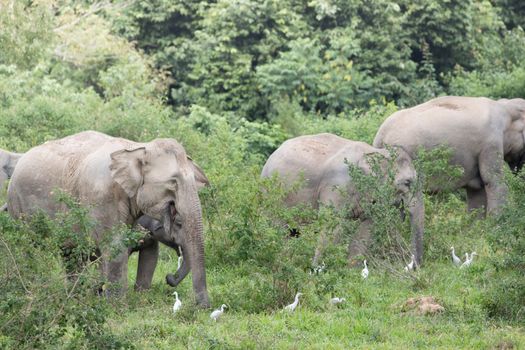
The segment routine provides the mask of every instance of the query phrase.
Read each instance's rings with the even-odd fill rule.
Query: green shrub
[[[110,308],[106,300],[96,295],[96,288],[99,284],[100,278],[94,262],[87,263],[94,249],[94,245],[86,231],[92,226],[86,215],[86,211],[64,196],[58,198],[70,207],[68,214],[59,214],[55,221],[42,214],[34,215],[30,221],[24,222],[11,219],[6,213],[0,213],[0,293],[3,297],[0,303],[0,347],[13,348],[128,348],[132,347],[130,343],[113,335],[105,324]]]
[[[525,281],[523,277],[525,269],[525,237],[523,233],[525,229],[525,220],[522,214],[525,209],[523,198],[525,194],[525,170],[522,169],[517,175],[512,175],[509,171],[505,172],[510,191],[508,202],[501,214],[492,220],[488,237],[493,252],[491,261],[494,267],[490,281],[490,285],[484,299],[484,306],[491,317],[507,319],[521,324],[525,323]]]

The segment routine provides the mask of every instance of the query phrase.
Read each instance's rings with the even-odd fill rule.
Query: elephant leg
[[[359,226],[355,235],[353,235],[352,240],[348,247],[348,263],[350,267],[356,266],[358,261],[356,259],[359,255],[363,255],[366,253],[371,242],[371,220],[365,219],[360,222]]]
[[[505,203],[508,190],[503,178],[503,156],[502,145],[500,148],[496,147],[490,148],[481,152],[479,159],[479,164],[480,174],[484,184],[485,184],[485,189],[487,200],[487,214],[498,212]]]
[[[121,295],[125,293],[127,289],[127,281],[128,259],[128,252],[129,251],[125,250],[104,264],[104,271],[106,276],[109,283],[109,289],[105,289],[105,294],[112,296],[117,296]],[[109,257],[108,252],[106,252],[105,257]]]
[[[468,211],[470,212],[475,210],[479,210],[478,211],[480,218],[484,217],[486,215],[487,201],[487,196],[484,186],[480,189],[475,189],[467,187],[466,189],[467,197]]]
[[[139,252],[139,259],[138,263],[137,272],[136,282],[134,288],[139,291],[142,290],[146,290],[151,287],[153,275],[157,264],[159,253],[159,243],[156,241],[152,241],[149,245],[143,248]]]
[[[328,241],[326,232],[323,230],[320,234],[318,243],[315,250],[313,259],[312,260],[312,266],[319,266],[319,262],[325,249],[327,245],[327,241]]]

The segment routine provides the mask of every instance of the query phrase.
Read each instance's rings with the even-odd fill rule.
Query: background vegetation
[[[178,288],[184,307],[176,317],[171,314],[172,290],[163,282],[165,273],[174,269],[175,253],[163,248],[152,291],[141,293],[130,292],[125,300],[111,302],[95,297],[92,288],[100,281],[93,264],[87,265],[76,285],[67,279],[60,245],[72,235],[71,227],[90,227],[83,209],[70,201],[71,213],[53,221],[41,216],[25,224],[0,215],[0,348],[425,348],[524,348],[525,298],[525,243],[522,199],[525,194],[523,176],[508,175],[512,201],[500,217],[481,221],[466,214],[462,193],[449,192],[426,198],[425,268],[410,277],[400,272],[408,259],[407,251],[369,257],[371,277],[362,282],[358,270],[347,269],[344,244],[328,248],[325,273],[310,275],[310,261],[320,229],[332,228],[340,217],[328,210],[317,215],[306,210],[286,210],[279,204],[284,192],[275,182],[257,180],[266,157],[288,137],[325,131],[370,143],[383,119],[401,107],[414,105],[441,94],[505,97],[525,97],[525,32],[525,8],[519,0],[370,0],[310,0],[128,1],[76,0],[0,1],[0,148],[23,152],[46,141],[89,128],[139,141],[168,136],[178,139],[203,168],[213,184],[201,193],[205,220],[208,285],[214,307],[226,302],[230,307],[219,324],[211,323],[206,312],[194,309],[189,279]],[[432,295],[446,308],[444,314],[422,317],[403,310],[404,302],[411,296]],[[478,251],[479,257],[470,270],[453,269],[448,255],[451,244],[457,252]],[[407,227],[385,211],[380,226],[407,240]],[[305,293],[299,309],[293,316],[278,312],[298,291]],[[69,254],[80,259],[93,247],[88,238],[77,235],[79,249]],[[419,166],[426,172],[446,170],[446,161],[431,160]],[[284,223],[302,228],[301,239],[287,239]],[[348,302],[337,309],[327,306],[330,296],[345,296]],[[343,241],[350,240],[356,223],[349,223]],[[135,255],[130,262],[130,285],[134,279]]]

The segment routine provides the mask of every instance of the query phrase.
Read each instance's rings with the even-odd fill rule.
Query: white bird
[[[460,258],[457,256],[456,256],[455,252],[454,247],[449,248],[451,249],[452,253],[452,258],[453,262],[456,266],[460,266],[462,262]]]
[[[226,308],[228,307],[224,304],[222,304],[220,308],[215,310],[210,314],[210,318],[214,320],[215,321],[217,321],[219,317],[223,314],[224,310],[224,308]]]
[[[290,312],[293,312],[297,306],[299,302],[299,296],[303,295],[301,294],[303,293],[298,292],[295,297],[294,302],[288,305],[283,309]]]
[[[324,272],[324,271],[326,267],[324,260],[321,265],[317,266],[314,270],[316,273],[320,273]]]
[[[178,259],[178,263],[177,270],[179,270],[181,265],[182,259],[183,261],[183,256],[179,256]]]
[[[182,305],[181,301],[178,297],[178,293],[176,291],[172,294],[176,296],[176,298],[175,302],[173,306],[173,312],[175,313],[180,309]]]
[[[367,260],[364,260],[364,268],[361,272],[361,275],[363,279],[366,279],[368,277],[369,273],[369,271],[367,267]]]
[[[406,272],[411,271],[415,269],[415,257],[412,253],[411,260],[411,262],[407,265],[406,265],[404,269]]]
[[[477,254],[476,252],[472,252],[470,256],[470,258],[467,252],[466,255],[466,259],[460,267],[461,268],[469,267],[472,264],[474,255],[478,255]]]
[[[336,305],[341,303],[345,301],[347,299],[343,298],[335,297],[333,298],[331,298],[330,302],[332,305]]]

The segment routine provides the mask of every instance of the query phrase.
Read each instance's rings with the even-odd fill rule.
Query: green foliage
[[[22,0],[24,1],[3,1],[0,5],[0,40],[0,65],[8,65],[15,64],[24,68],[30,68],[36,66],[49,52],[49,46],[53,39],[52,28],[52,20],[53,14],[50,7],[43,6],[39,6],[30,1]]]
[[[3,297],[0,303],[0,347],[5,348],[130,348],[131,344],[115,335],[107,328],[106,321],[110,309],[105,300],[96,296],[95,288],[100,280],[96,267],[93,263],[86,263],[94,248],[89,236],[84,233],[91,225],[86,216],[86,211],[64,196],[59,196],[60,201],[69,206],[68,214],[60,214],[54,221],[42,214],[35,215],[30,222],[21,222],[10,219],[6,213],[0,213],[0,292]],[[64,257],[66,262],[65,269],[63,262]]]
[[[404,238],[410,235],[410,229],[403,225],[400,213],[400,204],[402,199],[398,193],[395,184],[396,170],[395,161],[397,154],[394,149],[390,149],[391,158],[387,159],[382,154],[372,154],[367,156],[367,162],[370,168],[370,172],[366,172],[359,166],[348,163],[349,175],[352,180],[352,187],[344,190],[358,197],[358,204],[351,203],[357,207],[345,207],[344,212],[349,213],[362,211],[362,218],[370,220],[372,224],[371,229],[373,241],[369,254],[375,258],[388,259],[392,261],[401,260],[410,255],[410,244]],[[417,186],[411,189],[412,193],[406,197],[414,196],[418,189]]]
[[[452,160],[453,150],[445,146],[441,146],[430,150],[426,150],[422,148],[418,150],[416,159],[414,163],[424,190],[428,192],[434,192],[439,189],[442,195],[447,195],[449,191],[454,190],[458,187],[458,183],[463,175],[463,167],[453,165]]]
[[[510,197],[507,205],[499,216],[495,217],[489,236],[489,241],[493,250],[493,257],[491,261],[495,268],[491,280],[491,287],[486,294],[484,305],[491,317],[508,319],[523,324],[525,320],[525,282],[523,278],[523,271],[525,271],[525,238],[523,234],[525,222],[521,214],[524,209],[523,198],[525,194],[524,169],[514,176],[507,170],[506,175],[510,190]]]

